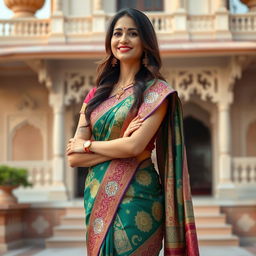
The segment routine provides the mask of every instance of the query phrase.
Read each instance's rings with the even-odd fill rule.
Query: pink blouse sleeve
[[[81,107],[80,114],[84,114],[85,112],[86,107],[89,101],[93,98],[97,88],[95,87],[91,89],[85,98],[83,102],[82,109]]]
[[[84,100],[84,103],[88,104],[89,101],[93,98],[97,88],[95,87],[91,89],[87,95]]]

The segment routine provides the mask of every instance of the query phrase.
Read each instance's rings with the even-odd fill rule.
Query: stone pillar
[[[49,38],[49,42],[52,43],[65,43],[66,39],[65,38],[64,21],[64,17],[62,9],[63,8],[62,4],[62,0],[53,0],[53,6],[51,20],[52,20],[51,29],[51,37]]]
[[[94,33],[103,33],[105,32],[106,20],[106,19],[103,7],[103,1],[101,0],[94,0],[92,1],[93,9],[93,15],[92,28]]]
[[[229,13],[227,9],[227,5],[226,0],[218,0],[218,3],[215,15],[216,15],[215,22],[215,36],[217,40],[230,40],[232,39],[232,35],[229,29]]]
[[[50,200],[66,200],[67,198],[66,190],[64,182],[65,176],[65,167],[64,163],[65,159],[64,155],[65,149],[64,141],[65,141],[64,125],[65,127],[64,118],[64,109],[65,111],[64,102],[64,97],[61,86],[61,83],[58,83],[57,91],[51,92],[49,97],[50,104],[53,110],[53,142],[52,140],[53,150],[52,166],[53,174],[53,185],[50,194]]]
[[[219,132],[219,141],[218,139],[219,147],[219,173],[220,175],[219,180],[221,184],[228,183],[228,185],[231,181],[231,167],[230,146],[230,142],[231,136],[230,131],[231,133],[230,124],[230,107],[228,103],[224,102],[219,102],[218,104],[219,124],[218,128]]]
[[[175,0],[174,3],[175,7],[176,6],[175,10],[173,14],[173,26],[174,38],[178,40],[189,40],[189,36],[187,28],[187,13],[184,6],[184,0]]]
[[[234,197],[234,185],[232,181],[231,172],[231,131],[230,108],[230,103],[226,98],[224,94],[218,103],[218,150],[219,158],[218,162],[219,176],[217,188],[217,194],[220,198],[227,197]]]
[[[53,7],[52,12],[54,15],[59,14],[63,14],[62,9],[63,9],[63,5],[62,0],[53,0]]]
[[[227,1],[225,0],[218,0],[218,8],[216,9],[222,9],[227,10]]]

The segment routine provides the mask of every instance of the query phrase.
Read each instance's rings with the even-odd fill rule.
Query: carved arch
[[[43,160],[43,137],[40,129],[33,125],[28,122],[24,122],[18,126],[15,130],[15,133],[13,133],[12,138],[11,144],[12,148],[11,156],[11,160],[18,161],[26,161]]]
[[[43,155],[43,159],[41,160],[46,160],[47,158],[47,128],[46,117],[45,113],[37,112],[35,117],[35,113],[34,112],[30,114],[28,113],[23,115],[19,114],[15,114],[8,116],[8,130],[7,128],[8,134],[8,139],[7,143],[8,147],[8,153],[7,158],[8,160],[12,160],[13,145],[12,144],[13,139],[18,129],[25,125],[29,125],[33,126],[39,130],[42,137]]]

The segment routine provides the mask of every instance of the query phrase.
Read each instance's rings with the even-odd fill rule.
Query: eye
[[[122,33],[117,31],[115,32],[114,32],[113,36],[118,37],[122,35]]]
[[[138,33],[136,32],[131,32],[128,34],[132,37],[137,37],[138,35]]]

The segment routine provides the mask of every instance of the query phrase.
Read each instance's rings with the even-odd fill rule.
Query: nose
[[[128,40],[127,33],[123,33],[120,39],[120,43],[127,43]]]

